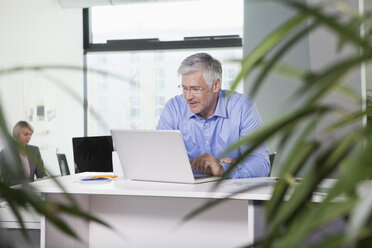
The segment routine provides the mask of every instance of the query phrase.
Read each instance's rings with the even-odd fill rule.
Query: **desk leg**
[[[263,204],[263,201],[258,201],[248,200],[248,210],[247,208],[248,214],[248,240],[249,238],[248,244],[252,244],[256,241],[264,237],[264,236],[266,232],[266,222],[265,224],[266,219],[265,208]]]
[[[40,246],[41,248],[45,248],[46,247],[45,242],[46,237],[45,233],[46,227],[46,220],[45,216],[42,216],[40,220],[41,224],[40,222]]]
[[[254,238],[255,232],[254,228],[255,216],[255,210],[254,212],[255,205],[253,201],[251,200],[249,200],[248,203],[248,243],[249,245],[254,243]]]
[[[40,246],[41,248],[45,248],[46,247],[45,243],[46,235],[46,219],[44,215],[42,215],[40,219]],[[45,195],[43,192],[41,195],[42,199],[46,200],[45,199]]]
[[[50,222],[43,216],[41,219],[41,248],[50,247],[65,247],[78,248],[89,247],[89,222],[82,219],[74,216],[64,214],[60,216],[75,232],[81,239],[81,242],[63,233],[58,229]],[[89,213],[89,203],[90,199],[88,195],[72,195],[78,203],[80,208],[81,208]],[[67,202],[66,198],[61,194],[45,194],[46,200],[57,202]]]

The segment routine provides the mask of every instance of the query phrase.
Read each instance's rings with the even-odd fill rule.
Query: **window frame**
[[[87,54],[93,52],[106,52],[127,51],[172,50],[188,49],[219,48],[226,48],[243,47],[243,38],[238,35],[224,35],[208,36],[186,37],[182,40],[177,40],[161,41],[157,38],[147,39],[133,39],[109,40],[105,43],[93,43],[92,35],[91,8],[82,8],[83,40],[83,64],[84,68],[83,73],[83,100],[84,122],[84,136],[88,136],[88,77],[87,73],[88,69]]]
[[[227,35],[205,36],[186,37],[182,40],[177,40],[161,41],[157,38],[141,39],[130,39],[112,40],[108,40],[107,43],[92,43],[91,20],[91,8],[83,8],[83,46],[85,54],[89,52],[132,51],[157,50],[180,49],[193,49],[212,48],[235,47],[242,47],[242,38],[237,35]]]

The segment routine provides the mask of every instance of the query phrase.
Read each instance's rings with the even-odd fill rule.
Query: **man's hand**
[[[193,159],[190,159],[190,163],[192,168],[194,168],[196,174],[199,171],[206,174],[210,174],[214,176],[219,176],[223,174],[224,173],[224,169],[223,168],[219,163],[212,155],[208,153],[205,153]]]
[[[223,157],[225,158],[220,158],[219,157],[218,162],[222,162],[226,163],[231,164],[235,163],[235,160],[231,158],[227,157]]]

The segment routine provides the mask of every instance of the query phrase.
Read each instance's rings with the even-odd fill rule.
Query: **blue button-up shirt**
[[[236,159],[248,148],[245,146],[233,151],[228,154],[224,154],[225,150],[231,145],[238,141],[240,137],[247,135],[262,125],[262,122],[255,104],[248,96],[238,93],[234,93],[230,97],[226,97],[227,91],[221,90],[219,93],[218,103],[214,114],[206,119],[198,115],[191,112],[186,101],[182,95],[175,96],[167,102],[161,115],[158,124],[157,129],[168,130],[180,130],[190,159],[205,153],[211,153],[216,159],[226,157]],[[270,171],[270,166],[267,147],[264,145],[254,151],[230,173],[229,178],[241,178],[267,176]],[[225,171],[232,165],[220,162]]]

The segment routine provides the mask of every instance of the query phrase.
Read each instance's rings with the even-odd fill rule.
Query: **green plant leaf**
[[[320,114],[332,110],[327,106],[314,106],[308,105],[310,106],[304,106],[303,108],[284,115],[280,117],[276,120],[268,124],[257,130],[250,135],[244,137],[240,140],[226,149],[225,154],[227,154],[232,151],[244,145],[249,144],[253,144],[246,152],[247,155],[263,143],[267,139],[281,130],[290,125],[297,122],[297,123],[309,116],[316,114]]]
[[[257,63],[263,59],[266,54],[270,51],[284,38],[295,28],[299,26],[302,22],[306,20],[307,15],[301,13],[288,21],[274,32],[270,35],[255,49],[251,53],[251,54],[245,57],[242,62],[242,68],[240,72],[232,84],[231,89],[232,91],[236,89],[237,85],[241,82],[242,79],[248,75],[257,64]]]
[[[345,244],[350,247],[355,245],[358,235],[365,225],[366,225],[371,214],[372,204],[372,197],[371,193],[372,187],[371,182],[366,181],[359,184],[357,190],[358,201],[355,207],[351,212],[349,224],[346,230],[346,240]]]
[[[340,120],[333,124],[328,127],[327,126],[326,132],[331,132],[339,128],[354,122],[356,121],[360,121],[361,118],[368,115],[372,114],[372,108],[367,108],[367,110],[363,111],[359,111],[346,115]]]
[[[314,23],[302,29],[296,34],[287,41],[277,50],[273,56],[271,56],[268,62],[260,62],[259,65],[262,65],[262,69],[257,77],[253,83],[253,85],[249,94],[253,99],[265,78],[269,75],[269,73],[275,66],[278,63],[279,59],[283,57],[287,51],[301,39],[303,38],[314,29],[318,26],[318,23]],[[290,74],[293,75],[293,69]]]
[[[340,142],[335,142],[335,144],[322,153],[300,183],[294,187],[294,191],[291,195],[288,204],[284,204],[279,208],[277,210],[277,214],[272,221],[272,227],[274,231],[278,231],[282,223],[286,223],[296,219],[298,215],[300,215],[303,208],[307,205],[311,203],[312,194],[317,188],[322,179],[326,177],[338,164],[341,160],[349,154],[351,146],[353,147],[358,138],[353,135],[349,135],[348,137]]]
[[[305,240],[311,232],[323,227],[331,221],[338,218],[341,218],[346,215],[352,208],[355,204],[356,200],[350,200],[344,203],[330,203],[326,204],[318,203],[309,203],[308,205],[301,209],[302,212],[298,218],[289,225],[288,230],[286,230],[287,233],[284,238],[279,241],[276,247],[296,247],[301,244],[301,242]]]
[[[326,26],[332,31],[336,33],[342,40],[351,42],[353,44],[358,48],[367,48],[371,46],[363,39],[360,36],[358,29],[345,28],[346,25],[344,24],[338,15],[331,14],[326,12],[326,6],[321,4],[314,7],[312,7],[297,1],[282,1],[287,5],[292,7],[298,10],[306,13],[317,21],[322,23]]]

